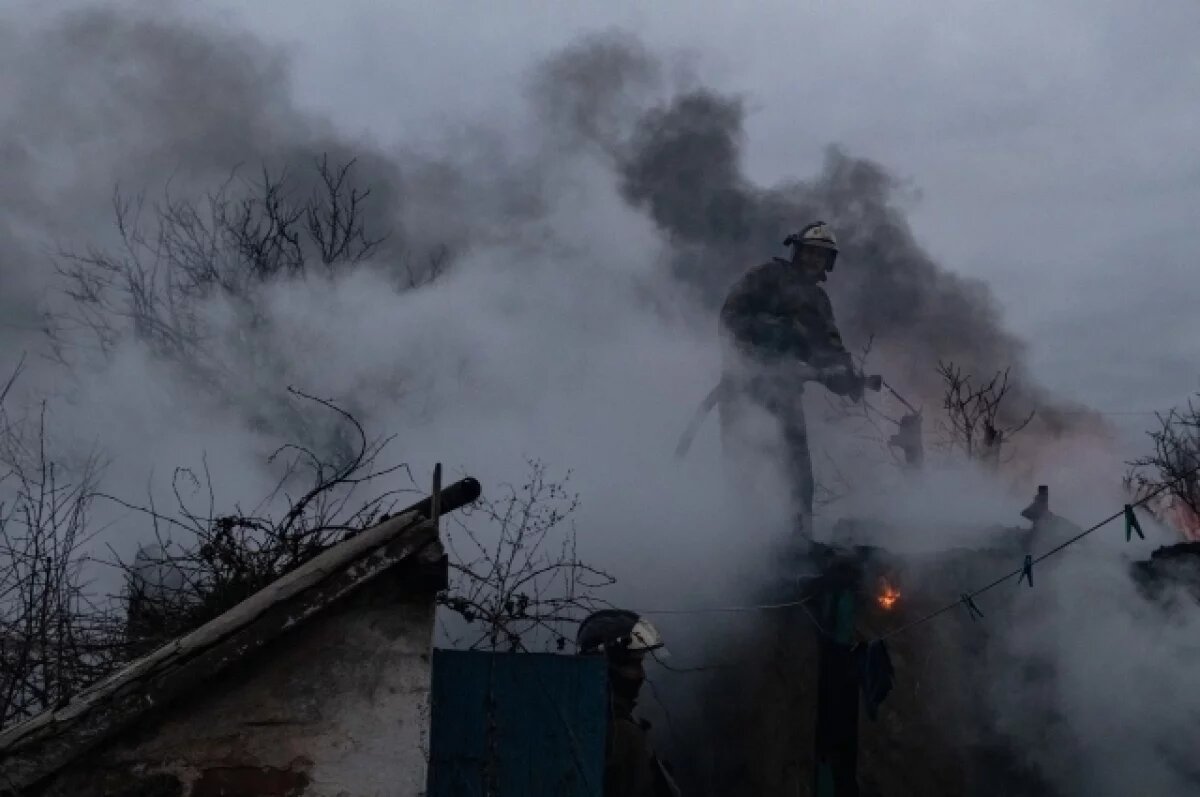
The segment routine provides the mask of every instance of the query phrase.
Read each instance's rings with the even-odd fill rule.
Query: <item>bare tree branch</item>
[[[18,426],[5,422],[0,430],[0,458],[7,470],[0,496],[0,727],[61,705],[91,681],[104,674],[120,655],[115,611],[90,594],[84,576],[84,550],[97,531],[88,524],[89,495],[100,466],[94,457],[84,461],[75,480],[67,479],[47,448],[46,410],[44,403],[33,426]],[[9,389],[19,373],[19,366],[8,383]]]
[[[1158,506],[1155,513],[1191,539],[1200,540],[1200,434],[1200,409],[1190,398],[1185,408],[1174,408],[1165,414],[1156,414],[1158,428],[1147,432],[1153,443],[1153,453],[1130,462],[1125,481],[1126,486],[1139,499],[1156,492],[1164,491],[1168,498]]]
[[[331,165],[326,155],[315,162],[316,188],[306,197],[296,197],[295,179],[285,171],[275,175],[264,167],[257,181],[236,180],[236,171],[215,190],[198,200],[173,196],[168,184],[160,201],[148,208],[143,195],[128,197],[115,190],[112,210],[121,245],[114,251],[60,251],[57,267],[66,306],[49,317],[47,331],[63,360],[74,347],[93,346],[107,357],[121,337],[130,335],[150,346],[156,354],[212,377],[215,366],[204,356],[203,343],[214,333],[200,305],[213,297],[221,297],[243,314],[250,330],[261,320],[259,286],[274,279],[306,275],[318,264],[325,275],[353,267],[370,256],[386,238],[368,236],[363,212],[371,190],[357,187],[353,178],[354,160]]]
[[[952,362],[938,361],[937,370],[944,383],[943,406],[945,413],[942,430],[947,434],[949,448],[958,449],[970,459],[978,459],[994,466],[1000,464],[1002,447],[1017,433],[1024,429],[1034,417],[1034,411],[1013,425],[1003,426],[999,420],[1004,399],[1011,389],[1009,382],[1010,369],[999,370],[986,384],[973,384],[972,377]]]
[[[531,459],[528,478],[522,486],[502,485],[503,498],[484,500],[447,534],[447,545],[451,554],[452,584],[440,602],[460,618],[467,629],[451,641],[470,649],[504,650],[528,650],[541,645],[563,650],[569,641],[564,628],[579,622],[587,613],[604,604],[594,593],[616,582],[609,574],[578,559],[575,534],[570,518],[578,505],[578,495],[568,491],[569,473],[560,483],[548,480],[545,464]],[[479,530],[469,523],[472,517],[484,519],[493,538],[486,543]],[[460,542],[470,543],[465,555]]]
[[[177,469],[171,484],[176,507],[169,514],[158,511],[153,504],[137,505],[109,495],[97,496],[138,512],[152,521],[157,544],[150,555],[144,548],[138,560],[109,562],[123,572],[126,585],[125,599],[131,643],[143,650],[166,641],[211,619],[348,536],[377,522],[395,507],[401,494],[419,492],[415,483],[406,490],[388,490],[370,497],[354,498],[359,488],[401,471],[412,476],[404,466],[378,467],[378,459],[391,438],[370,441],[359,421],[332,402],[290,388],[292,393],[336,414],[354,430],[359,442],[348,462],[330,463],[303,446],[283,445],[268,457],[271,464],[290,454],[283,476],[270,496],[252,514],[234,506],[232,512],[218,513],[206,461],[202,476],[185,467]],[[171,574],[175,583],[148,586],[143,571]],[[307,484],[296,498],[290,497],[287,485],[307,478]],[[191,496],[203,496],[204,509],[194,508]],[[164,526],[179,532],[180,540],[160,532]]]

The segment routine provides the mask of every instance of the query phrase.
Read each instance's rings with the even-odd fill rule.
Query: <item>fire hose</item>
[[[676,458],[680,459],[686,456],[696,434],[705,419],[715,406],[723,400],[733,389],[733,382],[727,377],[723,377],[700,402],[689,421],[680,438],[675,451]],[[830,378],[844,377],[846,369],[819,369],[808,366],[798,366],[791,373],[807,381],[822,382]],[[864,388],[877,392],[886,385],[880,375],[863,375]],[[911,410],[911,406],[888,385],[888,390]]]
[[[880,377],[880,384],[909,410],[912,415],[920,415],[920,412],[916,409],[900,394],[888,383]]]

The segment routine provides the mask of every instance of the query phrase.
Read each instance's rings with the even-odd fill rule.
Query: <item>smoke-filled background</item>
[[[372,433],[397,435],[390,451],[422,475],[439,461],[490,486],[521,479],[527,456],[572,474],[581,552],[619,579],[609,598],[636,608],[705,606],[744,600],[786,513],[778,474],[765,458],[751,499],[726,481],[712,418],[683,464],[671,457],[677,434],[718,373],[715,310],[726,287],[746,268],[780,253],[783,236],[816,217],[835,225],[843,250],[829,287],[844,338],[911,400],[934,412],[941,394],[935,364],[950,359],[979,375],[1012,368],[1014,417],[1038,410],[1016,447],[1025,464],[998,480],[964,467],[933,467],[920,483],[902,482],[879,447],[823,423],[824,394],[809,395],[818,475],[849,470],[844,496],[825,515],[888,517],[895,548],[931,551],[968,544],[975,529],[1011,523],[1038,483],[1053,484],[1055,510],[1087,526],[1121,504],[1120,477],[1152,416],[1194,390],[1197,281],[1186,279],[1197,240],[1188,212],[1200,192],[1196,158],[1183,131],[1195,128],[1197,69],[1184,40],[1200,12],[1184,2],[1161,4],[1150,16],[1107,4],[1061,3],[1028,13],[927,2],[918,8],[759,6],[578,8],[307,6],[261,3],[245,9],[212,2],[169,11],[136,3],[7,11],[0,26],[0,330],[5,372],[27,351],[27,368],[8,403],[34,413],[44,399],[53,446],[69,459],[100,453],[106,493],[168,501],[172,469],[206,463],[223,502],[252,502],[274,483],[266,455],[296,436],[325,440],[284,390],[289,385],[347,406]],[[1062,688],[1049,697],[1056,720],[1034,763],[1068,794],[1183,793],[1200,710],[1193,674],[1196,614],[1159,615],[1138,605],[1115,532],[1084,547],[1040,589],[1034,618],[991,675],[999,724],[1016,736],[1047,733],[1020,712],[1018,664],[1051,662]],[[143,196],[146,240],[157,241],[153,208],[286,171],[300,194],[312,189],[312,163],[357,158],[352,180],[370,193],[364,224],[383,241],[362,263],[335,273],[268,279],[243,303],[203,299],[188,306],[189,345],[156,349],[130,320],[117,317],[101,332],[80,317],[64,274],[84,256],[125,257],[113,204]],[[721,628],[696,620],[663,620],[680,660],[722,652]],[[127,554],[149,533],[143,517],[113,513],[102,540]],[[1173,533],[1156,527],[1139,557]]]

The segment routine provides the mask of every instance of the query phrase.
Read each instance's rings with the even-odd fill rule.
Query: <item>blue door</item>
[[[435,650],[433,654],[430,751],[428,797],[601,797],[607,715],[606,667],[602,658],[533,653],[496,653]]]

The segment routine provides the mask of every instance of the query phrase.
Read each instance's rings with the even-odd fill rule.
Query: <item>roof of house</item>
[[[0,733],[0,792],[24,789],[41,781],[144,715],[210,678],[398,564],[432,554],[441,557],[436,516],[471,503],[481,494],[477,480],[467,478],[441,489],[435,487],[436,494],[330,548],[207,623],[130,664],[75,696],[66,706],[43,713]]]

